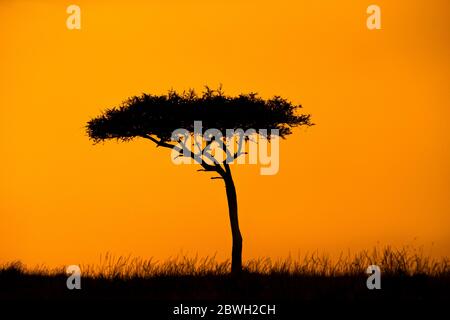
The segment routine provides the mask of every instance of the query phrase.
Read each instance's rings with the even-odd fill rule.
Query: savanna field
[[[219,262],[213,257],[192,257],[180,256],[164,261],[156,261],[128,256],[116,257],[106,253],[97,265],[81,265],[81,290],[67,290],[66,283],[68,276],[64,267],[52,269],[42,266],[28,267],[17,261],[1,265],[0,278],[0,299],[4,301],[25,300],[51,301],[96,300],[139,300],[175,302],[180,301],[198,301],[207,302],[237,300],[246,302],[257,301],[317,302],[322,301],[352,303],[373,301],[388,302],[437,302],[450,301],[450,262],[446,259],[436,259],[425,256],[419,251],[407,248],[397,249],[387,247],[383,249],[351,255],[343,255],[333,260],[315,253],[295,258],[290,257],[283,260],[262,259],[245,261],[242,274],[234,275],[229,273],[230,261]],[[369,290],[366,284],[368,276],[366,270],[368,265],[378,265],[381,270],[381,289]]]

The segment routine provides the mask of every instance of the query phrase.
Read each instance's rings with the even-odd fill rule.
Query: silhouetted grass
[[[245,262],[242,274],[237,276],[229,275],[230,261],[219,262],[213,257],[206,258],[179,256],[162,262],[134,257],[118,257],[108,254],[102,256],[98,265],[80,265],[82,276],[82,290],[67,290],[66,285],[67,276],[63,268],[50,269],[43,266],[27,268],[19,262],[13,262],[0,266],[0,300],[29,299],[45,300],[84,299],[132,299],[158,301],[215,301],[219,300],[260,301],[345,301],[349,302],[364,301],[450,301],[450,265],[448,259],[435,259],[424,255],[419,251],[409,248],[395,249],[388,247],[382,250],[343,255],[333,260],[327,256],[314,253],[295,259],[290,257],[284,260],[258,259]],[[382,270],[381,290],[367,290],[366,281],[368,276],[365,272],[369,265],[378,265]]]

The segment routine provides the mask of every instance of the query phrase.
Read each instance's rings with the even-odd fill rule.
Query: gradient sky
[[[19,259],[28,264],[44,263],[48,265],[95,263],[105,252],[163,259],[181,252],[203,256],[216,253],[219,259],[229,258],[231,239],[225,192],[222,180],[209,180],[210,175],[196,171],[196,166],[173,166],[169,150],[158,150],[148,141],[137,140],[130,143],[109,142],[94,146],[85,134],[84,124],[105,108],[119,104],[125,98],[145,92],[160,94],[171,88],[179,90],[194,88],[200,91],[205,84],[215,87],[222,83],[226,94],[255,91],[265,98],[280,95],[304,106],[304,112],[311,113],[316,126],[298,130],[281,142],[280,171],[276,176],[261,176],[256,165],[233,166],[238,195],[240,223],[244,239],[244,259],[266,256],[278,257],[316,250],[333,254],[343,251],[369,249],[378,244],[423,246],[433,255],[450,256],[450,92],[450,3],[445,0],[421,1],[363,1],[359,0],[297,1],[30,1],[0,1],[0,262]],[[366,7],[374,2],[382,8],[382,30],[369,31],[366,27]],[[66,7],[73,3],[81,6],[81,30],[67,30],[66,25]]]

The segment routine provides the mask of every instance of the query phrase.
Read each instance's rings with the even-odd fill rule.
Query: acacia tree
[[[232,236],[232,259],[231,270],[233,274],[242,271],[242,238],[239,227],[237,197],[229,163],[246,153],[241,150],[241,143],[237,152],[226,146],[228,141],[231,137],[224,136],[218,145],[226,155],[225,160],[218,160],[216,156],[209,152],[213,138],[199,149],[192,148],[186,143],[180,145],[181,138],[172,136],[175,129],[184,128],[195,141],[194,121],[202,121],[202,125],[205,129],[212,128],[224,132],[228,129],[241,129],[241,132],[251,132],[251,129],[265,129],[272,134],[266,134],[264,138],[269,139],[274,131],[281,139],[292,133],[291,128],[304,125],[308,126],[312,125],[309,114],[296,114],[301,105],[294,105],[289,101],[278,96],[265,100],[259,97],[255,93],[243,94],[233,97],[225,95],[221,90],[212,90],[207,87],[202,95],[198,95],[192,90],[180,94],[174,91],[170,91],[165,95],[157,95],[145,94],[129,98],[117,107],[107,109],[99,116],[90,120],[86,127],[88,135],[95,143],[109,139],[116,139],[122,141],[129,141],[135,138],[145,138],[155,143],[157,147],[162,147],[174,150],[182,157],[189,157],[203,168],[197,171],[213,172],[218,174],[214,179],[223,179],[226,191]],[[247,141],[251,138],[245,133],[239,137],[242,144],[243,138]],[[263,135],[260,130],[257,134]]]

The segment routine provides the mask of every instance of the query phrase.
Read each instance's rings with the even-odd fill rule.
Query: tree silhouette
[[[95,143],[109,139],[116,139],[122,141],[128,141],[138,137],[148,139],[158,146],[173,149],[180,157],[190,157],[192,161],[202,166],[201,171],[218,173],[218,177],[214,177],[210,179],[223,179],[226,191],[232,236],[232,273],[239,273],[242,269],[242,237],[239,229],[237,200],[236,191],[229,164],[246,153],[241,148],[243,139],[247,142],[250,138],[249,129],[267,129],[267,134],[260,131],[256,133],[270,141],[272,130],[276,129],[279,137],[283,138],[292,133],[291,128],[304,125],[311,126],[310,115],[306,114],[296,114],[296,109],[302,108],[278,96],[265,100],[259,97],[255,93],[243,94],[233,97],[225,95],[220,88],[216,91],[207,87],[201,95],[197,95],[193,89],[180,94],[174,91],[170,91],[165,95],[157,95],[145,94],[129,98],[118,107],[107,109],[99,116],[90,120],[87,124],[86,129],[89,136]],[[242,129],[239,142],[239,148],[235,153],[233,148],[226,147],[231,138],[225,135],[221,138],[212,138],[204,143],[195,151],[195,134],[194,121],[201,121],[204,129],[214,128],[224,132],[228,129]],[[225,160],[218,160],[217,151],[213,154],[210,150],[214,141],[225,155]],[[187,133],[182,137],[173,135],[174,130],[184,128]],[[190,138],[194,141],[193,145],[186,142]]]

